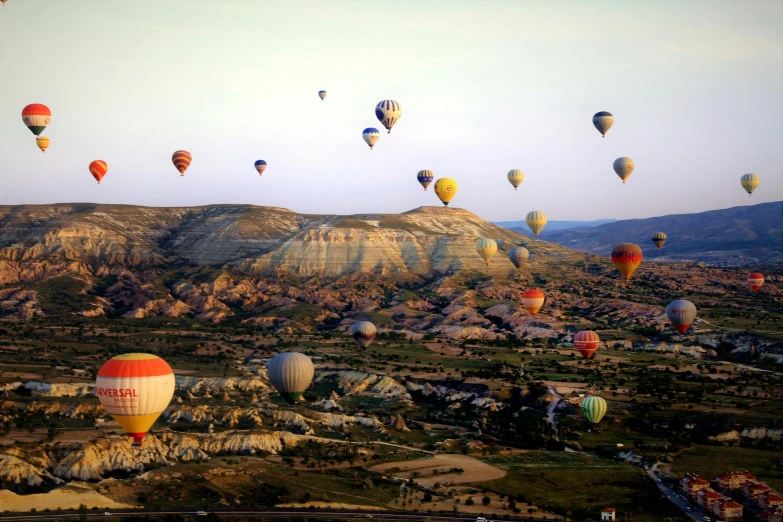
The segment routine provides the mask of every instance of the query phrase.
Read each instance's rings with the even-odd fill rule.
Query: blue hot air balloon
[[[369,145],[370,149],[376,144],[380,137],[380,132],[375,128],[367,128],[362,132],[362,136],[365,142]]]
[[[255,168],[261,176],[263,173],[267,167],[267,162],[264,160],[257,160],[254,164]]]

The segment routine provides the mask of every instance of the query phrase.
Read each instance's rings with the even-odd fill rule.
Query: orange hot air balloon
[[[96,394],[104,408],[134,440],[134,446],[140,446],[142,439],[168,405],[174,394],[175,380],[171,367],[162,359],[152,354],[138,353],[131,353],[117,356],[109,360],[100,368],[96,381]]]
[[[629,243],[623,243],[615,247],[610,255],[613,263],[625,278],[627,282],[641,263],[643,259],[643,254],[641,249],[638,245]]]
[[[50,144],[50,138],[41,136],[36,138],[36,144],[42,152],[46,151]]]
[[[573,341],[575,348],[588,360],[595,352],[598,348],[600,341],[598,334],[593,331],[580,331],[574,336]]]
[[[108,166],[106,162],[101,160],[96,160],[91,162],[89,166],[89,170],[93,177],[97,180],[98,184],[99,184],[108,171]]]
[[[47,105],[34,103],[25,106],[22,112],[22,118],[24,123],[36,136],[40,136],[41,133],[50,122],[53,115]]]
[[[764,276],[759,273],[752,273],[748,275],[747,281],[749,286],[754,292],[758,292],[764,283]]]
[[[523,293],[522,298],[523,307],[534,317],[544,304],[545,298],[544,294],[539,289],[529,289]]]
[[[188,151],[182,150],[177,150],[172,156],[172,162],[183,177],[185,172],[191,163],[192,159],[191,155]]]

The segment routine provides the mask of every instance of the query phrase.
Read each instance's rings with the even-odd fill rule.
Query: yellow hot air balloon
[[[109,360],[100,368],[96,381],[96,394],[104,408],[134,440],[134,446],[139,446],[146,433],[166,408],[173,397],[175,381],[172,369],[164,360],[152,354],[138,353],[131,353],[117,356]]]
[[[624,277],[627,282],[631,276],[641,263],[643,259],[643,252],[638,245],[629,243],[624,243],[616,246],[611,253],[611,259],[613,263],[618,269]]]
[[[498,249],[497,243],[494,240],[485,238],[480,238],[477,243],[476,246],[477,251],[484,261],[486,265],[489,265],[490,259],[494,256]]]
[[[741,178],[741,185],[748,193],[750,197],[753,191],[757,188],[760,183],[759,176],[753,173],[744,174]]]
[[[441,178],[436,181],[434,187],[435,192],[439,199],[447,206],[457,192],[457,184],[455,180],[450,178]]]
[[[540,211],[532,211],[527,214],[526,219],[526,223],[533,233],[537,237],[547,223],[547,218],[544,212]]]
[[[507,176],[508,180],[516,190],[521,183],[524,179],[524,175],[522,171],[518,169],[513,169],[508,172]]]
[[[614,160],[613,167],[617,175],[622,179],[624,184],[633,171],[635,167],[635,165],[632,159],[628,157],[621,157]]]
[[[39,148],[42,152],[46,151],[50,144],[50,138],[41,136],[36,138],[36,143]]]

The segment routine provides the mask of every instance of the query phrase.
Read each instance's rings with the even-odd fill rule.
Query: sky
[[[169,207],[235,203],[282,207],[307,214],[399,213],[424,205],[440,205],[431,187],[425,192],[415,179],[421,168],[457,180],[459,189],[450,206],[467,209],[489,220],[522,220],[530,210],[543,210],[551,220],[626,219],[699,211],[783,200],[783,3],[776,0],[579,1],[465,0],[291,0],[10,0],[0,8],[0,205],[67,202],[119,203]],[[54,112],[45,134],[52,146],[42,155],[20,115],[28,103],[44,103]],[[374,105],[387,98],[402,105],[402,116],[389,135],[374,116]],[[602,110],[613,112],[616,121],[604,140],[592,125],[592,114]],[[631,156],[637,167],[624,185],[611,166],[619,156]],[[171,164],[171,154],[180,148],[191,152],[194,160],[183,178]],[[762,183],[750,199],[738,180],[746,172],[759,174]],[[99,186],[88,173],[89,162],[104,159],[110,170]],[[380,128],[382,137],[371,152],[360,135],[365,126]],[[505,175],[516,167],[526,175],[516,192]],[[262,178],[252,167],[257,158],[269,162]],[[320,88],[329,92],[324,102],[316,96]]]

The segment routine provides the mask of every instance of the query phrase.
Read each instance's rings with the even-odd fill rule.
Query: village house
[[[743,507],[739,504],[731,500],[719,500],[713,503],[713,513],[723,520],[729,521],[732,520],[742,520],[743,516]]]
[[[718,475],[718,486],[720,491],[738,490],[747,482],[757,482],[756,477],[749,473],[736,471]]]
[[[764,509],[771,508],[783,507],[783,496],[782,496],[772,491],[767,493],[762,494],[756,499],[758,506]]]
[[[601,512],[601,521],[612,521],[616,520],[616,510],[613,508],[604,508]]]
[[[766,493],[770,493],[770,488],[766,484],[762,483],[754,482],[747,482],[743,484],[741,489],[743,496],[749,500],[756,502],[759,496]]]
[[[693,499],[699,491],[704,490],[711,489],[709,482],[696,475],[686,475],[680,482],[682,488],[685,493]]]
[[[714,502],[721,500],[728,500],[728,498],[721,494],[711,489],[705,489],[697,492],[696,497],[696,501],[699,506],[704,509],[708,510],[712,510]]]
[[[770,509],[766,510],[761,513],[761,520],[767,522],[783,522],[783,507],[777,507]]]

